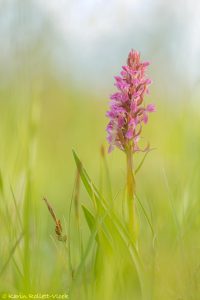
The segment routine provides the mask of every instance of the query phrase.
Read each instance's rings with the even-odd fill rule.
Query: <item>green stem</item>
[[[135,181],[133,171],[133,155],[131,150],[130,148],[126,151],[127,165],[127,194],[128,212],[128,225],[130,233],[130,234],[134,236],[134,239],[136,236],[136,228],[135,209],[135,203],[134,199],[135,189]]]

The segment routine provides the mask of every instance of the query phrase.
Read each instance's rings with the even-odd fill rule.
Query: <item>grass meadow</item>
[[[148,153],[142,166],[136,175],[137,196],[136,205],[139,230],[137,247],[133,242],[126,230],[123,217],[124,188],[126,177],[125,166],[126,162],[124,154],[117,149],[108,155],[105,128],[108,121],[105,115],[108,104],[108,93],[96,93],[86,88],[81,90],[69,85],[64,86],[53,80],[45,86],[31,86],[17,84],[1,90],[0,115],[0,293],[26,294],[31,293],[67,293],[70,299],[92,300],[109,299],[138,300],[200,300],[200,200],[200,135],[199,126],[200,110],[197,101],[185,95],[178,99],[169,99],[161,92],[153,92],[149,97],[156,103],[157,112],[150,116],[150,121],[143,134],[154,150]],[[59,240],[55,232],[55,223],[42,197],[47,199],[62,225],[62,234],[67,236],[66,241]],[[144,154],[134,154],[135,169],[140,163]]]

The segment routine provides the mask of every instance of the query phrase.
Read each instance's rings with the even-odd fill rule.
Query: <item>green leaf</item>
[[[99,229],[98,233],[96,237],[96,241],[99,243],[100,241],[104,243],[104,245],[107,244],[107,246],[110,250],[112,247],[112,240],[110,236],[106,227],[105,227],[103,223]],[[85,207],[82,203],[82,208],[88,225],[90,229],[91,232],[91,234],[94,229],[96,225],[96,220],[94,215],[89,211],[87,207]],[[104,212],[105,214],[105,211]]]
[[[88,225],[91,232],[94,230],[95,226],[95,219],[91,212],[82,204],[82,206],[81,204],[84,214],[84,215],[86,219]]]
[[[83,183],[92,201],[96,204],[96,200],[99,200],[100,196],[97,190],[94,186],[89,177],[80,160],[74,150],[73,149],[73,154],[76,164],[77,168],[79,172]]]

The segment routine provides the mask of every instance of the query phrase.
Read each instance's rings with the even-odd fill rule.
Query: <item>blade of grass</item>
[[[73,279],[74,275],[73,265],[72,265],[71,248],[71,221],[72,207],[74,194],[75,188],[75,182],[74,185],[71,198],[70,203],[69,209],[68,224],[68,254],[69,266],[72,279]]]
[[[16,249],[22,239],[22,238],[24,234],[23,232],[22,232],[19,237],[10,251],[9,255],[7,259],[0,272],[0,276],[2,276],[2,275],[6,269],[12,257],[13,256]]]
[[[153,149],[149,149],[144,155],[141,161],[135,171],[135,174],[137,174],[142,166],[149,152],[153,151],[154,149],[155,151],[154,147]]]
[[[95,241],[97,233],[99,229],[102,224],[105,217],[106,217],[106,213],[97,223],[95,227],[94,227],[89,239],[84,253],[80,263],[75,274],[74,279],[71,286],[69,290],[69,295],[71,299],[71,294],[74,288],[75,284],[76,280],[77,281],[85,267],[85,263],[88,256]]]
[[[15,267],[18,273],[23,280],[23,276],[22,272],[21,272],[19,267],[13,255],[12,258],[12,259]]]
[[[107,161],[105,153],[105,150],[103,144],[101,147],[101,158],[102,156],[103,163],[105,170],[106,179],[108,194],[111,206],[112,208],[113,206],[113,200],[112,189],[110,174]]]
[[[10,188],[12,195],[15,207],[18,219],[21,229],[23,230],[23,226],[20,214],[17,203],[16,198],[14,194],[14,192],[12,187],[10,184]]]
[[[97,237],[96,235],[96,240],[99,244],[101,237],[102,237],[107,244],[109,248],[112,248],[112,239],[109,233],[106,229],[106,227],[102,225],[99,231]],[[91,232],[93,231],[96,223],[96,219],[94,215],[82,204],[82,207],[86,220]]]
[[[174,197],[170,188],[169,182],[167,176],[167,175],[164,168],[163,169],[163,175],[167,191],[169,196],[168,198],[172,214],[174,221],[175,226],[178,234],[179,239],[181,235],[181,230],[179,220],[178,220],[176,211],[174,203],[174,199],[173,199]]]
[[[96,203],[94,201],[98,199],[99,197],[99,195],[97,189],[95,189],[93,184],[88,175],[77,155],[75,152],[76,151],[73,151],[73,155],[78,169],[83,183],[92,201],[93,201],[96,207]]]
[[[24,255],[23,262],[24,282],[24,291],[29,291],[30,287],[30,256],[31,252],[30,247],[30,225],[31,205],[31,190],[30,177],[30,173],[28,172],[27,176],[27,180],[25,194],[24,198],[23,217],[24,237],[24,245],[23,253]]]
[[[148,214],[145,209],[142,203],[137,195],[135,195],[138,202],[139,203],[142,210],[147,221],[148,225],[149,224],[153,237],[155,235],[154,232],[153,226],[151,222],[149,216],[148,218]]]
[[[0,169],[0,192],[3,196],[4,194],[4,188],[2,174]]]
[[[82,204],[82,206],[81,204],[84,214],[85,218],[87,222],[89,228],[91,232],[92,232],[95,226],[95,224],[96,222],[94,217],[92,213]]]

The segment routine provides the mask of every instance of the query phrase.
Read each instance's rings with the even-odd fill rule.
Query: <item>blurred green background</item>
[[[150,153],[136,179],[138,195],[149,214],[156,233],[155,270],[153,281],[153,299],[200,299],[200,217],[199,191],[200,133],[199,129],[200,107],[199,103],[200,25],[200,5],[198,1],[187,1],[177,0],[172,2],[163,0],[121,1],[90,1],[0,0],[0,7],[0,156],[1,188],[0,211],[0,292],[21,292],[27,284],[23,274],[23,242],[21,241],[9,259],[13,246],[21,234],[20,218],[28,225],[30,253],[28,259],[31,290],[37,292],[63,292],[69,288],[68,267],[65,250],[61,244],[55,242],[53,221],[41,199],[46,196],[62,221],[67,232],[69,209],[76,171],[71,149],[76,150],[97,186],[102,186],[102,165],[100,152],[101,144],[107,149],[105,128],[107,123],[105,115],[108,105],[109,95],[114,91],[113,76],[118,74],[131,48],[141,51],[142,59],[151,61],[149,74],[153,81],[147,101],[155,103],[157,107],[157,113],[151,115],[149,123],[144,129],[143,134],[155,150]],[[119,193],[115,203],[116,209],[120,209],[122,195],[125,179],[125,156],[118,149],[107,156],[114,196]],[[140,220],[140,248],[146,265],[152,261],[151,245],[152,237],[144,216],[139,210]],[[73,266],[76,270],[80,258],[77,245],[78,241],[75,221],[72,217],[72,231],[71,238]],[[89,230],[81,212],[81,231],[85,242],[89,236]],[[80,201],[89,205],[89,200],[84,188],[81,188]],[[143,155],[137,154],[134,159],[136,167]],[[30,206],[24,210],[24,199],[28,199]],[[23,215],[28,211],[28,221]]]

